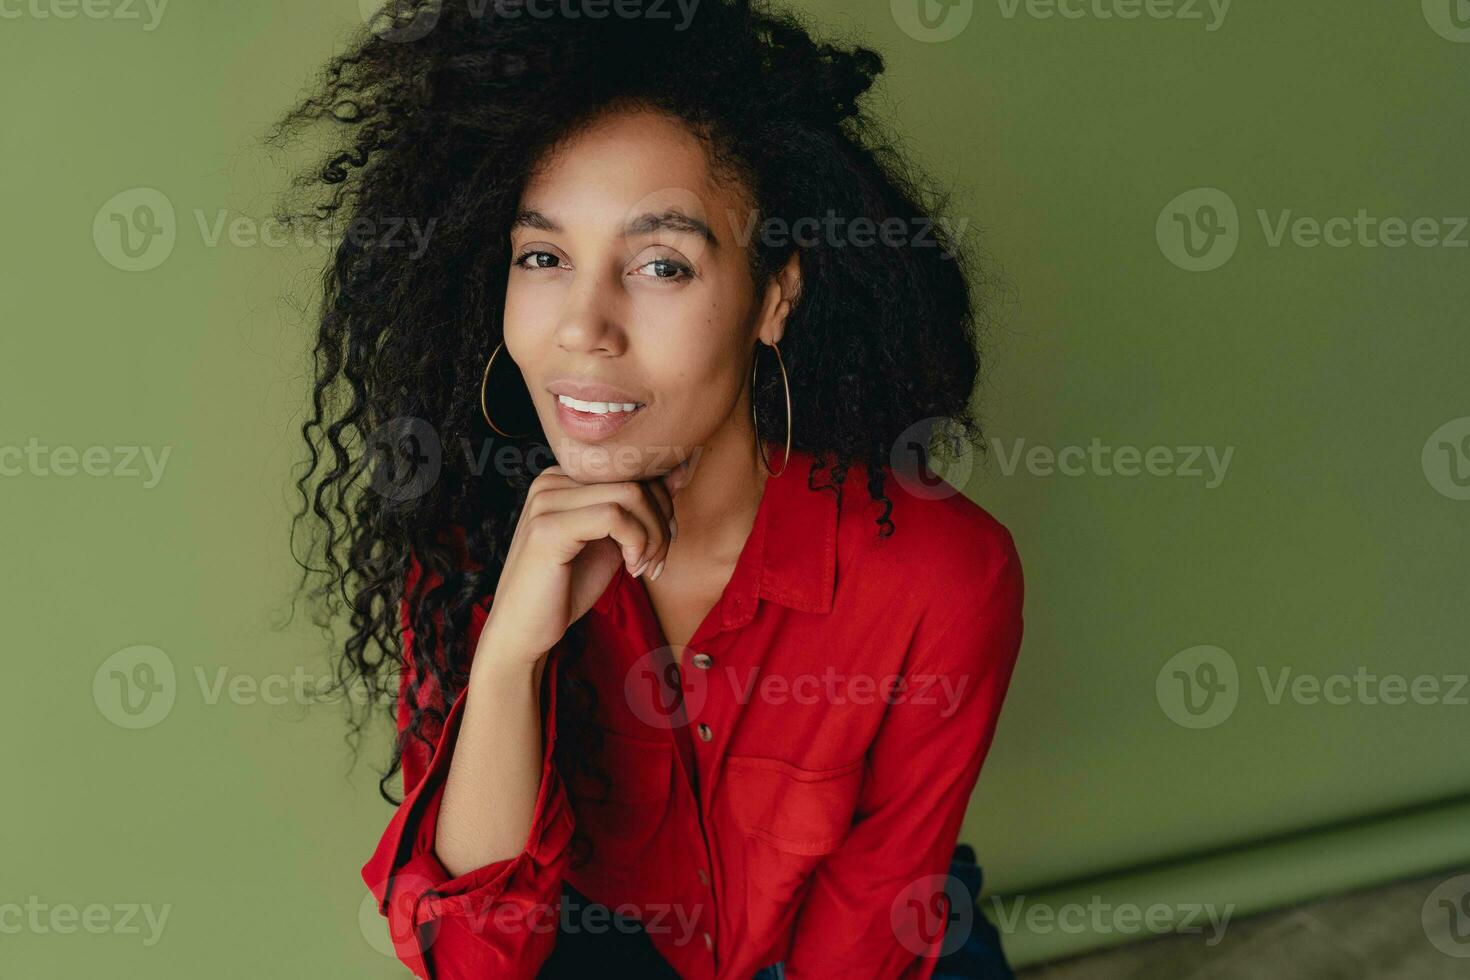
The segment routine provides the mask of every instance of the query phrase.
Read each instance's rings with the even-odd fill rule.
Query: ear
[[[800,249],[793,251],[784,265],[768,284],[762,299],[761,310],[758,326],[758,337],[765,344],[779,343],[783,336],[787,319],[799,298],[801,289]]]

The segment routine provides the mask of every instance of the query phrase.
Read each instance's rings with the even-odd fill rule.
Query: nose
[[[601,352],[612,355],[621,354],[627,338],[622,327],[624,310],[618,294],[618,283],[607,277],[585,272],[575,275],[564,296],[556,327],[556,342],[565,350],[576,352]]]

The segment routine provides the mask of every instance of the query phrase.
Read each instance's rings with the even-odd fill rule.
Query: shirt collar
[[[815,490],[808,488],[808,476],[817,461],[812,453],[793,448],[789,462],[779,474],[768,475],[752,529],[721,599],[721,622],[726,629],[742,626],[753,618],[758,600],[767,600],[801,612],[830,613],[835,592],[837,535],[841,487],[834,486]],[[623,592],[622,585],[632,577],[621,563],[617,573],[594,607],[599,614],[608,615]],[[784,446],[770,449],[771,466],[780,470]]]

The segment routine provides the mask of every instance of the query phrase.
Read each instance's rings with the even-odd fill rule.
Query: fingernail
[[[664,560],[660,560],[658,564],[654,569],[650,577],[652,580],[656,580],[659,576],[664,565]]]
[[[633,577],[639,577],[648,565],[648,561],[646,559],[644,562],[640,563],[632,573]]]
[[[671,542],[677,540],[677,523],[675,518],[671,517],[669,523]]]

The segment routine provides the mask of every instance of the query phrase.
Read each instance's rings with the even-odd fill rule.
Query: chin
[[[653,449],[639,445],[610,441],[591,444],[564,437],[549,441],[557,463],[572,479],[585,484],[608,483],[647,479],[654,475],[661,454]]]

